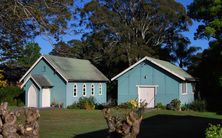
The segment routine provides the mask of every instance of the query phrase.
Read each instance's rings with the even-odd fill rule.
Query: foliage
[[[41,55],[40,50],[41,50],[40,46],[36,43],[29,43],[23,47],[22,50],[21,54],[19,55],[18,59],[15,60],[16,63],[13,64],[18,64],[19,66],[26,67],[31,67],[34,63]]]
[[[0,89],[0,103],[5,102],[9,102],[7,103],[11,106],[20,106],[24,105],[24,98],[23,100],[24,94],[23,96],[24,92],[19,87],[13,86],[9,86],[1,88]]]
[[[96,105],[94,97],[90,96],[92,97],[80,97],[78,102],[75,102],[71,105],[66,108],[70,109],[82,109],[91,110],[95,109],[96,106],[94,105]]]
[[[156,104],[155,108],[160,109],[166,109],[166,105],[165,107],[162,103],[157,103],[157,106]]]
[[[47,37],[53,36],[57,39],[60,34],[64,34],[65,30],[67,27],[67,21],[71,19],[70,6],[73,4],[73,0],[55,0],[47,1],[49,0],[39,1],[25,1],[19,0],[13,1],[4,0],[1,1],[0,14],[0,55],[1,53],[0,61],[3,62],[13,59],[15,59],[20,55],[22,50],[22,46],[28,41],[43,32]]]
[[[0,89],[2,87],[6,87],[7,85],[7,79],[6,81],[3,73],[5,72],[2,70],[0,70]]]
[[[81,9],[82,23],[90,27],[95,32],[89,34],[88,40],[94,49],[98,49],[104,55],[107,53],[110,55],[112,53],[113,60],[117,60],[119,61],[126,62],[130,65],[141,58],[145,56],[154,56],[158,57],[159,52],[162,51],[168,52],[160,47],[171,43],[172,37],[177,37],[179,31],[187,30],[187,26],[191,21],[186,14],[185,8],[179,3],[172,0],[165,0],[137,1],[130,1],[116,0],[112,1],[108,0],[102,1],[98,0],[96,1],[92,1],[85,5],[84,9]],[[114,51],[118,51],[117,53],[113,53]],[[113,54],[118,54],[114,56]]]
[[[190,109],[195,111],[199,111],[202,112],[206,110],[206,101],[204,100],[197,100],[193,101],[190,105]]]
[[[173,51],[172,49],[172,54],[174,58],[174,59],[179,65],[179,67],[183,68],[192,65],[192,58],[195,53],[202,48],[194,46],[187,46],[191,43],[189,39],[182,37],[181,38],[175,39],[174,46]]]
[[[206,133],[205,131],[206,138],[221,138],[222,136],[222,127],[219,125],[221,124],[215,125],[210,124],[210,126],[206,129]]]
[[[132,99],[128,101],[117,106],[117,108],[130,109],[134,109],[138,107],[138,101],[134,99]]]
[[[54,101],[51,103],[51,107],[59,108],[63,108],[63,105],[65,104],[61,103],[58,103]]]
[[[180,108],[181,104],[181,101],[178,99],[174,99],[168,104],[167,105],[166,109],[167,107],[167,109],[176,111],[180,111],[181,107]]]
[[[194,19],[198,21],[202,21],[202,24],[198,27],[196,35],[196,38],[202,38],[206,37],[208,38],[212,37],[217,40],[220,41],[222,40],[222,14],[221,16],[222,8],[222,1],[220,0],[194,0],[188,7],[189,11],[189,15]]]

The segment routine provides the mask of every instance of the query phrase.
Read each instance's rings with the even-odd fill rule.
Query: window
[[[187,84],[186,83],[182,83],[182,94],[187,94]]]
[[[102,84],[100,82],[99,87],[99,95],[102,95]]]
[[[95,93],[95,89],[94,84],[91,84],[91,94],[93,97]]]
[[[73,91],[73,97],[77,97],[78,89],[77,84],[74,84]]]
[[[82,91],[82,95],[85,96],[86,96],[86,84],[83,84]]]
[[[43,66],[43,72],[46,72],[46,66]]]

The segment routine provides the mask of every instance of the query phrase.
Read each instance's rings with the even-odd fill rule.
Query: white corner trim
[[[23,83],[20,87],[23,88],[24,86],[28,81],[28,80],[32,79],[41,90],[41,86],[36,82],[34,78],[30,75]]]
[[[130,70],[145,60],[147,60],[156,65],[165,70],[174,75],[183,80],[185,80],[185,78],[173,72],[159,64],[154,61],[150,58],[146,56],[146,57],[143,58],[134,64],[123,71],[111,79],[111,81],[114,81],[116,79]]]
[[[63,73],[60,73],[56,67],[51,63],[43,56],[40,56],[40,57],[29,69],[23,76],[19,81],[20,82],[28,75],[35,66],[39,63],[41,59],[45,59],[50,66],[55,69],[56,72],[67,82],[69,81],[64,77],[65,76],[61,74]]]
[[[19,81],[20,83],[28,74],[39,62],[43,57],[44,56],[40,56],[38,59],[29,69],[22,77]]]

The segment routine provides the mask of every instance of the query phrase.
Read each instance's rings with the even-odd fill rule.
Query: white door
[[[28,92],[28,107],[37,107],[37,101],[38,97],[37,96],[37,92],[35,86],[32,84],[29,89]]]
[[[155,92],[155,87],[138,87],[138,90],[139,102],[143,102],[143,100],[146,104],[147,102],[147,108],[153,108],[154,106],[154,100],[155,96],[154,98]]]
[[[50,89],[48,88],[46,89],[42,89],[42,107],[50,107]]]

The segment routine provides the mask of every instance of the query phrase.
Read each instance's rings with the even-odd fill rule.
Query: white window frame
[[[82,95],[85,96],[87,95],[87,87],[85,83],[84,83],[82,87]],[[85,95],[84,92],[84,85],[85,87]]]
[[[95,86],[93,82],[91,85],[91,96],[94,96],[95,94]]]
[[[186,82],[182,83],[181,84],[181,91],[182,95],[187,95],[188,94],[188,90],[187,87],[188,89],[187,84]],[[185,84],[185,92],[183,92],[183,87]]]
[[[78,85],[75,83],[74,82],[73,89],[73,97],[77,97],[78,95]],[[74,89],[76,89],[76,95],[74,95]]]
[[[103,88],[102,83],[99,83],[99,92],[98,90],[99,94],[97,95],[102,95],[103,91]]]

